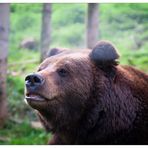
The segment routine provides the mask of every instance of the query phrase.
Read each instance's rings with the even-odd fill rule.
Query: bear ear
[[[110,42],[106,41],[99,41],[96,45],[92,50],[92,51],[89,56],[90,56],[91,60],[95,62],[98,65],[96,66],[103,67],[114,65],[117,65],[118,63],[117,59],[119,58],[119,55],[116,49]]]
[[[50,57],[55,55],[60,54],[67,51],[67,49],[56,48],[52,48],[52,50],[51,48],[47,54],[47,57]]]

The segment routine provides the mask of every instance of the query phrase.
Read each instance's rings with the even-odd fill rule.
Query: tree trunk
[[[98,40],[99,30],[99,4],[97,3],[90,3],[88,4],[87,19],[87,48],[93,49],[92,48],[94,47]]]
[[[5,121],[7,117],[7,108],[6,91],[6,86],[7,70],[7,63],[8,47],[8,42],[9,26],[9,13],[10,11],[9,4],[0,4],[0,127],[2,127],[3,126]]]
[[[50,41],[51,25],[51,4],[47,3],[43,5],[42,20],[42,25],[41,40],[41,59],[39,60],[43,61],[46,57],[47,53],[49,49]]]

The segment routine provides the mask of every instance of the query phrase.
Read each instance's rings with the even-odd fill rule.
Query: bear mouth
[[[55,98],[51,99],[49,99],[40,94],[32,93],[26,93],[26,94],[25,98],[27,102],[39,102],[37,103],[44,102],[48,102],[54,100],[55,100]]]
[[[33,108],[37,110],[44,109],[45,109],[47,105],[52,104],[51,102],[52,102],[56,99],[54,98],[51,99],[47,98],[41,94],[34,92],[28,92],[30,91],[26,92],[25,96],[25,100],[26,104],[27,104]]]
[[[46,101],[47,99],[41,95],[39,94],[27,93],[25,97],[27,101]]]
[[[43,109],[47,104],[47,98],[46,98],[43,96],[39,94],[29,93],[27,93],[25,97],[25,102],[33,108],[39,110],[39,109]]]

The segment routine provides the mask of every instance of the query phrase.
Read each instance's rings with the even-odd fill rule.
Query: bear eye
[[[65,69],[61,68],[62,69],[58,69],[58,71],[57,71],[59,75],[59,76],[64,77],[66,77],[68,73]]]

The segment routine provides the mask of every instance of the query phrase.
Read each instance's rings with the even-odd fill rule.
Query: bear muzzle
[[[42,104],[48,100],[45,97],[39,93],[41,88],[42,87],[44,83],[44,79],[41,75],[37,74],[31,74],[27,76],[26,75],[25,82],[26,88],[25,92],[26,90],[25,94],[25,98],[28,104],[33,107],[35,103],[37,105],[38,105]]]

